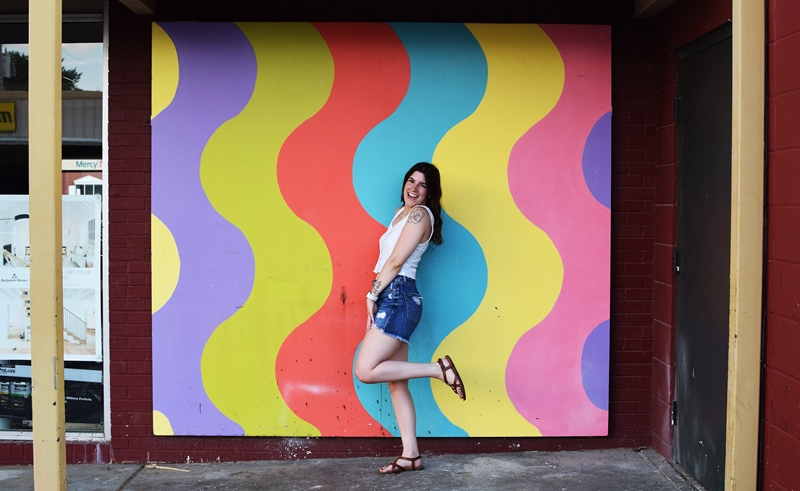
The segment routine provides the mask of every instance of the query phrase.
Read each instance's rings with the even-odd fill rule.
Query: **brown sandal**
[[[379,469],[379,473],[384,474],[393,474],[400,473],[406,471],[418,471],[424,469],[424,465],[420,461],[422,455],[417,455],[419,456],[413,458],[409,458],[402,456],[399,457],[387,465],[392,466],[386,471],[382,471],[383,468]],[[406,468],[399,465],[397,461],[403,460],[411,463],[410,467]],[[418,465],[415,464],[418,462]]]
[[[458,395],[461,400],[466,400],[466,394],[465,387],[453,362],[449,355],[445,355],[445,359],[449,362],[449,366],[445,367],[442,359],[440,358],[437,360],[442,370],[443,376],[443,381]],[[447,383],[447,370],[452,370],[454,377],[453,383]]]

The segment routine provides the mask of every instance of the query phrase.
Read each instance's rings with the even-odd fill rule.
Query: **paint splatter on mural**
[[[417,281],[427,309],[409,347],[409,360],[429,362],[448,353],[457,359],[470,396],[464,404],[439,380],[412,380],[410,385],[417,409],[420,436],[578,436],[607,434],[608,404],[610,193],[610,29],[605,26],[561,26],[406,23],[161,23],[153,25],[153,399],[157,433],[170,435],[381,436],[398,435],[387,386],[360,384],[351,370],[366,323],[363,297],[372,279],[378,239],[394,213],[403,174],[416,161],[433,161],[442,173],[445,243],[427,250]]]

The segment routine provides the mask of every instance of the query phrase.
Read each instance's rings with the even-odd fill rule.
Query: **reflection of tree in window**
[[[28,71],[29,59],[28,54],[12,50],[3,53],[3,57],[9,57],[10,74],[3,71],[3,88],[6,90],[28,91]],[[82,75],[76,68],[68,69],[62,66],[62,90],[67,91],[73,91],[82,90],[77,87]]]

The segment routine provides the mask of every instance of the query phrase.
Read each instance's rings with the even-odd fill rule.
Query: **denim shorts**
[[[417,290],[415,280],[404,276],[397,276],[380,294],[377,303],[377,311],[374,317],[374,326],[385,334],[410,345],[409,339],[420,321],[423,309],[422,298]]]

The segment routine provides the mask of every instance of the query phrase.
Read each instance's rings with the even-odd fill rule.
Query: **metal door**
[[[731,126],[732,68],[730,26],[706,36],[679,52],[678,117],[679,124],[678,185],[678,245],[675,261],[677,277],[676,318],[675,459],[711,491],[724,489],[727,383],[727,358],[729,323],[731,168]]]

